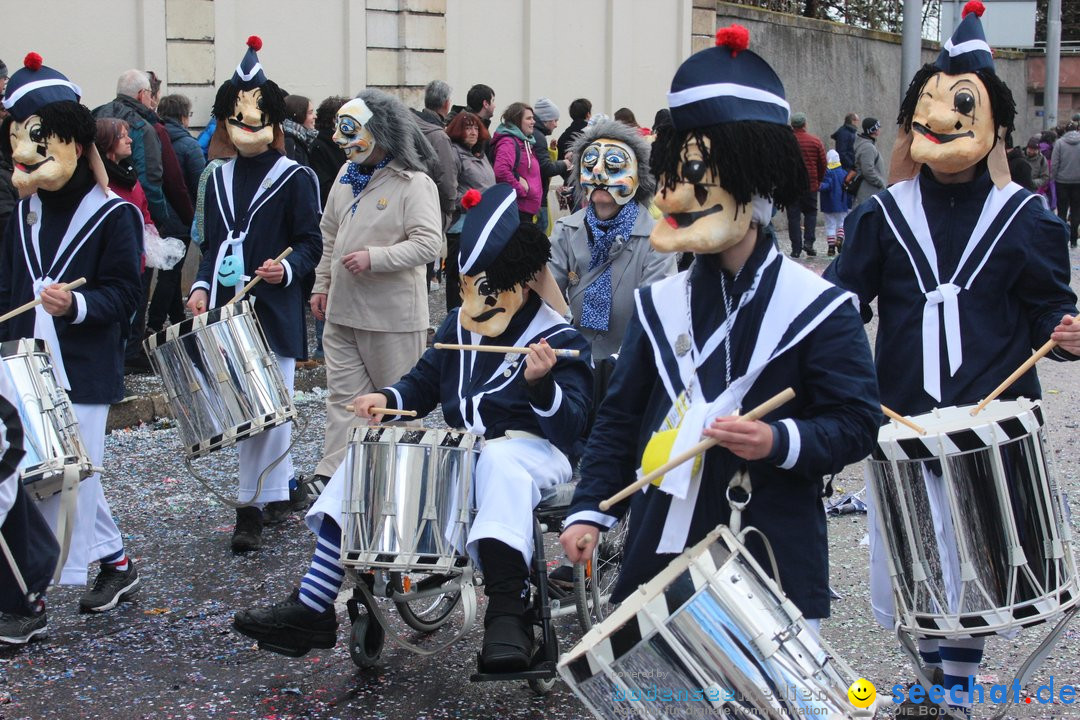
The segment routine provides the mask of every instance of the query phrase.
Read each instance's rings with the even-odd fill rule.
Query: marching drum
[[[349,480],[345,503],[345,525],[342,538],[342,561],[346,567],[453,575],[461,572],[467,561],[464,551],[472,517],[474,468],[482,446],[482,437],[470,433],[448,430],[386,426],[357,426],[352,428],[344,462]]]
[[[53,371],[53,362],[46,342],[40,339],[29,338],[0,343],[0,354],[19,398],[19,410],[24,429],[26,457],[22,465],[22,481],[27,490],[39,500],[44,500],[61,491],[64,484],[65,471],[78,473],[78,479],[85,479],[95,472],[79,433],[78,422],[66,391],[58,383]]]
[[[1041,405],[1025,399],[992,402],[974,418],[969,408],[945,407],[910,419],[926,430],[925,436],[897,423],[882,428],[869,465],[869,483],[876,505],[877,531],[885,546],[896,604],[895,620],[908,632],[931,637],[981,636],[1046,622],[1074,606],[1080,596],[1066,512],[1052,473]]]
[[[848,718],[871,715],[873,710],[857,711],[846,695],[856,676],[809,627],[799,611],[766,574],[727,526],[720,526],[625,600],[602,624],[596,626],[558,663],[561,676],[596,717],[606,720],[629,718],[696,718],[708,715],[789,720],[796,717]]]
[[[217,308],[172,326],[148,338],[144,345],[163,384],[189,461],[295,419],[296,411],[278,365],[268,346],[256,316],[247,301]]]

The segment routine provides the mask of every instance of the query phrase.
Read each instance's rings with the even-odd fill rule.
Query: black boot
[[[520,552],[506,544],[492,539],[481,539],[478,544],[478,552],[483,570],[488,605],[485,617],[485,633],[481,656],[481,671],[489,673],[517,672],[528,668],[532,657],[534,641],[532,624],[525,618],[529,588],[529,571]]]
[[[294,589],[287,599],[269,606],[255,607],[237,612],[234,616],[233,627],[237,632],[260,641],[260,648],[298,658],[313,648],[329,649],[335,646],[338,623],[333,606],[321,613],[308,607],[300,601],[298,591]]]
[[[231,542],[233,552],[246,552],[260,549],[263,525],[263,515],[262,510],[256,507],[249,506],[237,508],[236,513],[236,522]]]

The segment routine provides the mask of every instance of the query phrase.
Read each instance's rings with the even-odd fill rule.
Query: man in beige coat
[[[442,246],[442,218],[436,185],[425,172],[425,159],[434,156],[409,111],[400,101],[380,91],[366,90],[339,110],[334,141],[341,146],[349,162],[340,171],[329,194],[321,224],[323,251],[310,301],[315,316],[326,321],[323,338],[327,377],[327,423],[323,458],[316,471],[316,481],[330,477],[341,462],[347,442],[347,432],[355,417],[345,406],[354,397],[394,383],[414,366],[426,347],[429,316],[425,277],[426,265],[439,257]]]

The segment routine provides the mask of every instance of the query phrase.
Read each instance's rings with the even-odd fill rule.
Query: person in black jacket
[[[855,168],[855,155],[854,148],[855,138],[858,132],[859,117],[857,113],[848,113],[845,117],[843,125],[834,132],[831,136],[835,144],[835,148],[840,156],[841,167],[848,171]]]
[[[592,113],[592,104],[588,99],[579,98],[570,103],[569,112],[572,121],[569,127],[557,139],[558,159],[563,160],[566,154],[578,136],[587,125]]]
[[[557,175],[565,180],[572,166],[573,160],[572,152],[558,160],[552,160],[548,150],[551,134],[557,126],[560,116],[559,108],[545,96],[534,103],[534,114],[536,121],[533,134],[535,153],[541,170],[542,186],[541,203],[537,225],[547,234],[549,229],[548,192],[551,178]]]

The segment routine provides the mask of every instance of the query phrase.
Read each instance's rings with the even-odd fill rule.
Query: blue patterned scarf
[[[386,166],[394,158],[388,153],[377,165],[370,169],[370,172],[364,172],[368,166],[364,166],[350,162],[345,174],[339,179],[339,183],[349,185],[351,185],[354,199],[358,197],[366,187],[375,173],[380,169]],[[355,213],[357,205],[355,203],[352,207],[351,212]]]
[[[587,208],[585,218],[590,234],[590,245],[591,255],[589,271],[607,262],[612,246],[617,239],[622,243],[628,243],[639,212],[639,205],[631,200],[612,219],[601,220],[597,217],[591,204]],[[612,298],[612,271],[609,264],[604,270],[584,291],[582,310],[581,327],[601,331],[608,331]]]

